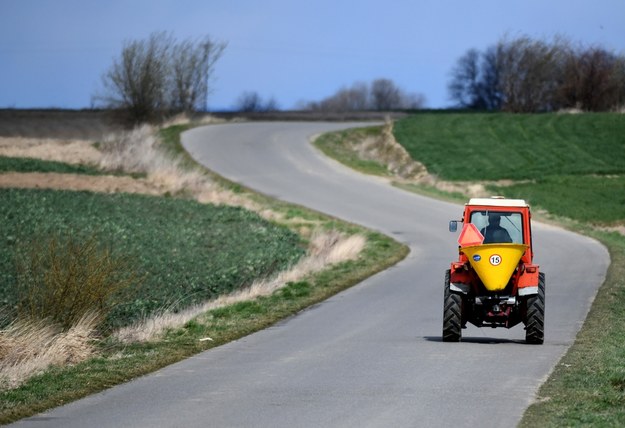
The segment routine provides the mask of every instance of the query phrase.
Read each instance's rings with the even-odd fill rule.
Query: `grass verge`
[[[578,334],[574,343],[539,390],[535,401],[527,410],[520,424],[521,427],[599,426],[606,427],[625,426],[625,352],[623,346],[625,342],[625,261],[625,239],[618,233],[597,232],[584,227],[579,231],[598,239],[609,249],[611,262],[605,282],[599,290],[583,326]]]
[[[361,143],[369,138],[378,139],[382,136],[382,126],[371,127],[354,130],[348,130],[324,134],[315,140],[314,145],[322,151],[327,156],[331,158],[340,160],[340,162],[353,169],[366,174],[375,175],[385,177],[392,177],[386,165],[376,159],[365,159],[356,149]]]

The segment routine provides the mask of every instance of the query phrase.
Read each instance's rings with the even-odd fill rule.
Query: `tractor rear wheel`
[[[444,342],[460,342],[462,331],[462,297],[458,294],[450,292],[450,270],[446,270],[445,280],[443,318],[443,329],[442,338]]]
[[[537,295],[528,298],[527,303],[526,341],[529,344],[543,344],[544,340],[544,327],[545,305],[545,273],[539,273],[539,282]]]

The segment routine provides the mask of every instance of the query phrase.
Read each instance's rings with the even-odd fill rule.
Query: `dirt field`
[[[97,165],[102,155],[93,144],[110,133],[122,131],[123,127],[114,122],[114,116],[111,112],[95,111],[32,110],[0,110],[0,156],[33,158],[63,162],[73,164],[84,164]],[[117,192],[156,194],[163,193],[162,189],[157,188],[146,180],[115,176],[95,176],[49,173],[9,173],[0,174],[0,187],[65,189],[70,190],[85,190],[110,193]]]
[[[110,111],[94,110],[34,110],[0,109],[0,137],[46,138],[96,140],[101,138],[109,132],[117,131],[124,128],[117,121],[117,116]]]

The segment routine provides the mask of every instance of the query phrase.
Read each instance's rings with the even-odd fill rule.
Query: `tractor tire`
[[[527,303],[526,341],[529,344],[543,344],[544,340],[544,328],[545,306],[545,273],[539,273],[539,282],[537,295],[528,298]]]
[[[459,295],[450,291],[450,270],[447,270],[445,277],[444,302],[443,312],[443,327],[442,338],[443,342],[459,342],[462,334],[462,296]]]

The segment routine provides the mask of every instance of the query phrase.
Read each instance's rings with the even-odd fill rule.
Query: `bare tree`
[[[574,107],[588,111],[603,111],[618,107],[622,104],[625,94],[625,75],[623,71],[625,59],[598,47],[592,47],[586,49],[572,50],[566,58],[562,82],[559,92],[562,104],[568,107]]]
[[[426,102],[426,98],[423,94],[415,93],[402,93],[401,98],[401,104],[399,108],[403,109],[416,110],[421,109],[425,106]]]
[[[177,44],[173,50],[171,59],[172,63],[171,108],[176,111],[184,111],[205,110],[209,89],[208,84],[216,62],[222,55],[226,46],[224,43],[213,42],[208,36],[198,41],[194,42],[187,40]]]
[[[235,110],[242,112],[267,112],[280,110],[277,101],[273,97],[266,101],[265,102],[257,92],[247,91],[240,95],[236,103]]]
[[[96,95],[94,99],[109,108],[122,109],[128,112],[131,121],[142,122],[160,119],[173,112],[190,111],[204,108],[209,90],[208,80],[213,71],[214,65],[225,49],[225,43],[212,43],[208,37],[195,42],[188,40],[178,43],[169,33],[157,32],[150,35],[147,40],[131,41],[125,42],[119,59],[114,60],[112,66],[102,77],[104,95]]]
[[[341,88],[333,95],[324,99],[318,103],[316,103],[313,109],[325,111],[351,111],[364,110],[368,108],[368,87],[365,83],[357,82],[349,88]]]
[[[550,111],[560,107],[560,98],[557,91],[562,83],[565,60],[569,49],[567,40],[557,38],[551,43],[524,37],[513,39],[503,38],[495,45],[490,47],[482,54],[473,49],[460,58],[452,72],[452,79],[448,87],[450,98],[454,100],[462,107],[469,108],[518,112]]]
[[[481,79],[480,63],[481,55],[476,49],[470,49],[457,61],[456,65],[452,71],[452,79],[448,86],[451,99],[457,102],[460,107],[475,109],[484,109],[484,102],[482,101],[481,88],[482,84]]]
[[[625,55],[620,55],[617,59],[614,68],[614,78],[617,83],[617,88],[618,96],[615,105],[610,107],[615,110],[620,110],[625,109]]]
[[[425,102],[424,96],[420,94],[407,93],[398,88],[390,79],[377,79],[370,85],[359,81],[348,88],[345,87],[340,89],[333,95],[318,102],[310,102],[304,105],[304,109],[323,111],[353,111],[372,110],[413,109],[422,108]]]
[[[500,81],[501,67],[499,55],[499,50],[495,47],[491,47],[484,54],[475,49],[471,49],[458,60],[451,74],[452,78],[448,86],[450,97],[459,107],[480,110],[500,110],[502,102],[502,95],[500,91]]]
[[[377,110],[387,110],[395,108],[402,108],[402,97],[400,89],[396,86],[394,82],[389,79],[382,79],[384,78],[374,80],[371,86],[371,95],[372,109]]]
[[[264,110],[269,112],[278,111],[280,110],[280,106],[277,100],[273,97],[272,97],[265,101],[264,104]]]
[[[259,111],[262,101],[260,95],[256,92],[243,92],[239,97],[236,103],[235,110],[242,112],[252,112]]]
[[[511,41],[504,39],[497,46],[500,63],[500,85],[502,96],[502,110],[514,112],[525,112],[548,111],[558,106],[555,95],[562,69],[564,51],[559,43],[547,44],[546,42],[533,40],[527,37],[522,37]]]
[[[166,60],[172,40],[164,33],[154,33],[146,40],[125,42],[120,59],[114,60],[112,67],[103,77],[103,84],[107,94],[101,97],[104,102],[108,107],[126,109],[133,119],[140,121],[152,119],[154,115],[163,110],[166,106],[167,68],[168,64]]]
[[[481,67],[481,77],[479,87],[480,94],[483,107],[487,110],[500,110],[503,102],[503,95],[501,92],[501,63],[499,54],[499,50],[495,47],[489,47],[482,56]]]

